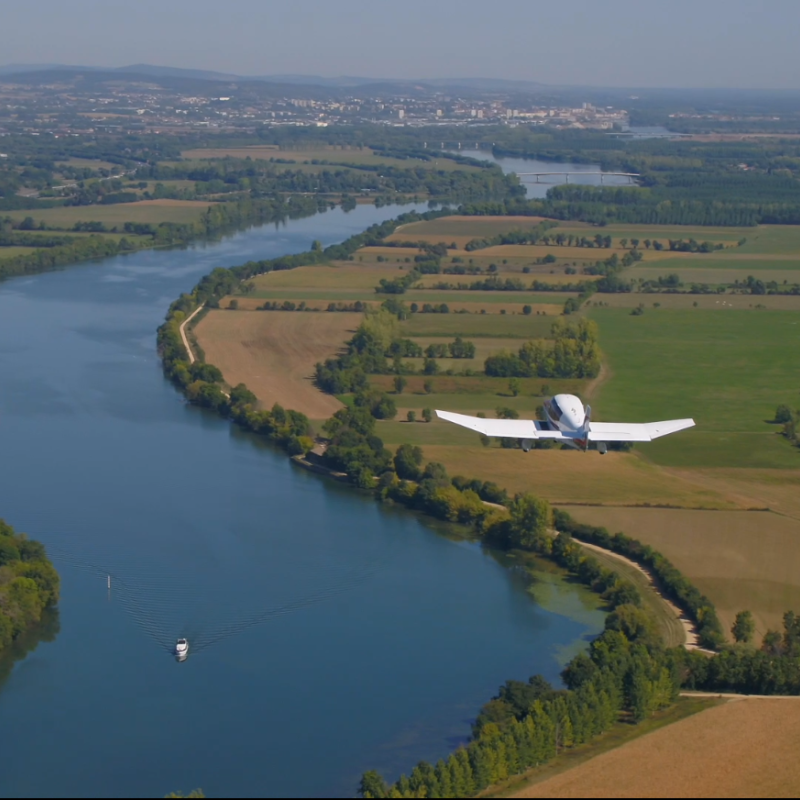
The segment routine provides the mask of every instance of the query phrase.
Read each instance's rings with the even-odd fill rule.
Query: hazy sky
[[[800,88],[800,59],[797,38],[800,27],[799,0],[511,0],[233,0],[6,0],[0,4],[0,63],[55,63],[119,66],[140,62],[257,75],[284,73],[404,78],[443,77],[489,77],[533,80],[545,83],[617,86]]]

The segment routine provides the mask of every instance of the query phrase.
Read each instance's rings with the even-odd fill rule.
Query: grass
[[[408,169],[422,166],[428,169],[476,171],[480,167],[463,166],[449,158],[439,158],[433,161],[427,161],[420,159],[401,159],[376,154],[369,148],[340,149],[333,147],[299,150],[283,150],[270,146],[252,146],[246,147],[192,149],[183,152],[182,157],[187,160],[202,160],[228,158],[261,160],[282,159],[293,161],[297,164],[275,164],[276,169],[294,169],[304,166],[303,161],[324,160],[337,164],[347,164],[371,166],[385,165]],[[318,169],[326,169],[325,165],[321,165]]]
[[[588,308],[605,307],[630,310],[642,304],[648,309],[654,308],[673,309],[693,309],[718,310],[728,312],[733,309],[740,310],[759,309],[800,311],[800,296],[760,295],[727,295],[707,294],[702,295],[684,294],[670,294],[638,293],[624,293],[596,295],[583,307]]]
[[[0,260],[13,258],[13,257],[21,255],[26,255],[35,251],[38,248],[19,246],[10,246],[6,247],[0,247]]]
[[[97,159],[92,159],[72,157],[64,161],[60,161],[56,162],[56,167],[64,165],[77,168],[88,168],[96,170],[104,169],[114,172],[124,169],[119,165]]]
[[[750,275],[766,282],[775,281],[780,284],[786,282],[790,284],[800,282],[800,260],[793,262],[773,262],[755,261],[747,265],[742,262],[729,262],[724,265],[698,259],[696,266],[687,266],[687,261],[656,267],[649,261],[647,266],[632,268],[625,273],[625,277],[646,280],[654,279],[672,273],[677,273],[684,284],[699,283],[719,284],[724,283],[745,282]]]
[[[544,338],[549,336],[554,318],[537,315],[483,315],[477,314],[461,315],[439,314],[416,314],[401,323],[401,332],[403,336],[420,337],[440,337],[453,338],[457,335],[472,339],[484,337],[518,339]]]
[[[600,326],[601,344],[614,377],[600,388],[594,407],[599,419],[641,421],[686,417],[694,417],[698,429],[656,441],[647,447],[648,458],[668,466],[757,467],[800,467],[800,451],[789,446],[769,423],[778,404],[797,405],[797,379],[788,366],[795,357],[800,336],[800,324],[796,313],[780,311],[762,312],[665,309],[635,317],[619,309],[602,309],[590,311]]]
[[[645,735],[659,730],[671,724],[688,718],[724,702],[714,698],[681,697],[672,707],[656,714],[638,725],[632,725],[626,722],[619,722],[610,730],[588,743],[562,751],[556,758],[545,766],[533,769],[524,775],[513,778],[501,785],[494,787],[480,796],[487,797],[505,797],[528,796],[526,789],[535,789],[536,785],[567,772],[603,754],[617,749]],[[585,796],[589,796],[587,787]]]
[[[371,299],[375,299],[374,289],[382,278],[393,279],[405,274],[405,270],[401,271],[392,267],[370,266],[311,266],[268,273],[252,279],[257,289],[249,296],[270,297],[272,291],[285,289],[300,290],[326,290],[366,292],[372,292]]]
[[[112,226],[132,222],[157,224],[162,222],[189,223],[196,221],[209,206],[209,202],[166,200],[156,200],[120,204],[83,206],[67,206],[38,210],[12,211],[7,214],[16,220],[21,220],[28,216],[32,216],[36,223],[43,222],[49,227],[60,228],[70,228],[77,222],[97,221]]]

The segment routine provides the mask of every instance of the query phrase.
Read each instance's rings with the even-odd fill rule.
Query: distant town
[[[43,76],[41,82],[19,81],[15,75],[0,78],[0,133],[46,133],[59,136],[101,133],[173,133],[183,131],[251,132],[264,124],[319,127],[341,124],[374,123],[394,126],[453,125],[476,126],[492,124],[550,126],[556,128],[623,130],[629,121],[626,109],[583,102],[576,107],[542,103],[520,96],[438,93],[421,97],[389,91],[338,90],[334,96],[309,97],[309,87],[284,87],[288,93],[259,92],[266,84],[210,82],[194,82],[194,92],[168,86],[169,81],[125,78],[103,81],[83,81],[72,75]]]

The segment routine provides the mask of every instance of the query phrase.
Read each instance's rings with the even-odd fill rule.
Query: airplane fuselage
[[[566,432],[575,432],[582,429],[586,420],[586,411],[578,397],[570,394],[558,394],[549,400],[545,400],[543,405],[548,422],[554,430],[560,430]]]

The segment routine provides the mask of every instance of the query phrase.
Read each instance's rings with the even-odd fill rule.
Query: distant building
[[[401,109],[398,112],[398,118],[400,119],[404,119],[405,115],[405,110]]]

